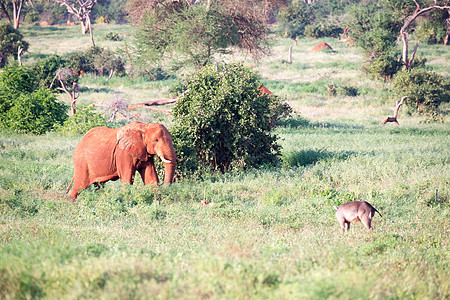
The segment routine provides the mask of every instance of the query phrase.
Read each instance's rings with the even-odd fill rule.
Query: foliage
[[[14,104],[5,114],[1,121],[0,126],[4,129],[15,131],[21,133],[27,133],[42,134],[53,129],[56,124],[61,124],[67,117],[67,106],[64,104],[59,102],[54,94],[48,89],[42,87],[30,94],[22,93],[18,98],[14,100]]]
[[[328,37],[337,38],[343,33],[343,29],[340,27],[335,25],[315,24],[313,25],[309,25],[305,26],[304,35],[307,37],[315,38],[319,38]]]
[[[105,40],[117,41],[121,41],[122,40],[120,36],[118,36],[120,35],[114,32],[109,32],[105,34],[104,37]]]
[[[384,52],[374,57],[363,65],[363,69],[366,73],[370,74],[373,78],[378,79],[386,80],[392,78],[392,76],[398,72],[402,66],[402,62],[400,62],[398,58],[400,55],[400,53],[396,51],[391,51],[387,52]]]
[[[80,71],[89,72],[94,72],[95,68],[93,63],[95,56],[102,52],[102,48],[98,47],[91,47],[86,51],[78,51],[70,54],[66,57],[67,61],[67,67],[72,69],[76,73]]]
[[[125,74],[125,64],[123,60],[112,51],[107,49],[102,49],[102,51],[95,55],[93,60],[93,64],[96,74],[102,76],[109,73],[116,72],[120,75]]]
[[[419,112],[419,113],[430,117],[430,119],[435,119],[439,118],[439,105],[450,102],[450,80],[432,71],[420,68],[415,68],[406,71],[398,72],[393,81],[395,92],[400,96],[408,96],[406,104],[412,107]]]
[[[22,94],[30,94],[38,88],[38,82],[36,76],[32,71],[20,66],[16,65],[12,65],[3,69],[3,72],[0,73],[0,118],[14,105],[14,101]]]
[[[7,64],[9,56],[13,56],[17,60],[16,56],[19,46],[22,47],[24,52],[28,50],[29,44],[23,40],[23,35],[10,24],[8,23],[0,22],[0,68],[4,67]]]
[[[447,33],[447,26],[443,24],[440,20],[424,20],[417,25],[414,31],[414,37],[418,40],[422,41],[428,44],[442,43]]]
[[[216,53],[229,53],[232,46],[247,51],[256,59],[268,51],[266,18],[255,12],[248,11],[252,9],[258,10],[258,4],[251,6],[235,1],[228,7],[226,2],[217,2],[208,7],[201,5],[191,5],[184,1],[171,2],[163,1],[149,1],[153,3],[145,10],[139,5],[140,1],[135,1],[138,16],[134,18],[139,25],[138,31],[135,35],[134,47],[142,63],[156,65],[169,56],[175,69],[191,63],[196,66],[203,66],[211,62],[212,56]]]
[[[291,108],[274,95],[262,94],[257,90],[262,86],[256,74],[239,64],[217,67],[213,65],[206,66],[199,72],[193,75],[186,83],[186,91],[177,101],[174,111],[174,125],[172,131],[177,149],[186,161],[185,165],[189,168],[204,168],[223,172],[238,168],[245,168],[276,163],[280,148],[276,141],[276,136],[271,132],[279,119],[290,113]]]
[[[330,0],[328,1],[315,1],[312,3],[306,3],[306,1],[292,1],[288,6],[281,9],[277,19],[280,23],[279,28],[279,34],[284,37],[289,38],[296,39],[297,37],[308,36],[317,38],[326,36],[331,37],[337,37],[342,31],[342,30],[338,17],[345,13],[345,8],[348,4],[348,1],[338,0]]]
[[[354,5],[349,8],[349,17],[347,26],[349,27],[349,34],[359,47],[360,46],[364,50],[369,58],[373,57],[377,57],[387,51],[391,51],[396,46],[396,42],[401,26],[401,20],[397,19],[396,13],[392,11],[374,4],[368,5],[365,2],[358,5]]]
[[[76,73],[83,71],[84,73],[91,72],[101,76],[109,73],[112,71],[118,72],[119,74],[123,74],[125,70],[125,64],[121,57],[117,55],[112,51],[108,49],[97,47],[91,47],[86,51],[80,51],[67,55],[67,62],[66,66],[72,69]]]
[[[36,75],[38,79],[40,87],[45,87],[50,88],[53,81],[53,89],[60,86],[60,82],[57,80],[54,81],[55,76],[58,69],[64,68],[67,62],[64,58],[60,56],[55,54],[45,58],[41,59],[34,63],[31,69]],[[70,85],[74,82],[78,82],[79,77],[74,74],[63,79],[63,83],[67,86]]]
[[[4,72],[0,73],[0,127],[4,129],[25,133],[31,132],[32,133],[41,134],[54,128],[55,124],[59,124],[63,122],[67,116],[67,106],[57,101],[56,97],[51,91],[46,88],[42,88],[38,89],[38,81],[36,76],[33,71],[17,65],[6,67]]]
[[[401,64],[397,61],[400,53],[396,49],[396,43],[402,23],[397,11],[391,6],[383,6],[386,2],[374,3],[370,2],[364,2],[354,5],[349,8],[347,24],[351,38],[364,50],[367,60],[364,70],[375,77],[383,79],[390,78],[399,70]]]
[[[107,126],[105,118],[101,115],[95,112],[93,107],[86,107],[88,108],[79,107],[75,115],[71,115],[64,121],[63,125],[58,127],[57,130],[64,135],[71,136],[75,135],[84,134],[92,128],[99,126]]]
[[[92,11],[92,19],[97,20],[102,17],[108,21],[107,23],[114,23],[118,24],[127,22],[126,1],[124,0],[98,0]],[[106,22],[101,22],[104,23]]]

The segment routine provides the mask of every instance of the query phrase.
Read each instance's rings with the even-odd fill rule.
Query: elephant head
[[[164,183],[167,184],[173,182],[177,159],[172,142],[172,138],[170,132],[161,124],[155,123],[147,124],[134,121],[130,124],[119,129],[117,133],[117,144],[120,148],[126,150],[131,155],[141,161],[145,162],[150,160],[153,161],[149,156],[156,155],[164,162],[165,168],[165,174]],[[156,183],[158,180],[156,175],[156,177]]]

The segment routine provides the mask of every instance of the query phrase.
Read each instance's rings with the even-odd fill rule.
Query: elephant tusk
[[[171,161],[166,159],[161,155],[160,158],[164,163],[171,163]]]

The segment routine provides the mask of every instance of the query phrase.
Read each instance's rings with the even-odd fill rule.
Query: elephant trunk
[[[159,156],[163,162],[165,167],[164,184],[169,184],[173,182],[174,180],[175,171],[177,162],[177,158],[174,150],[172,145],[172,147],[163,153],[164,154]]]
[[[164,180],[164,184],[169,184],[173,182],[175,172],[176,164],[176,158],[175,158],[169,163],[164,163],[165,167],[165,173]]]

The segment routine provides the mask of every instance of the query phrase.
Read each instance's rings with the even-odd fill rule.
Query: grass
[[[119,182],[108,182],[103,190],[87,189],[81,193],[76,203],[66,200],[65,190],[72,176],[72,152],[80,137],[66,137],[51,133],[39,136],[0,132],[0,298],[133,299],[163,298],[300,299],[349,298],[376,299],[447,299],[450,295],[449,246],[450,190],[448,122],[440,124],[419,124],[420,118],[400,112],[400,126],[378,126],[381,119],[392,112],[389,84],[371,81],[353,67],[353,58],[361,59],[356,48],[347,49],[339,41],[325,40],[337,52],[306,55],[317,41],[311,40],[300,41],[291,66],[280,61],[290,41],[278,39],[273,54],[254,67],[263,75],[263,83],[277,94],[287,99],[298,113],[275,129],[283,149],[279,166],[226,174],[212,174],[202,180],[187,179],[156,189],[145,186],[137,179],[135,185],[122,188]],[[108,81],[100,77],[86,76],[81,81],[80,105],[101,101],[119,93],[133,102],[164,98],[174,80],[150,82],[141,79],[113,78]],[[372,233],[368,234],[361,223],[353,224],[349,233],[341,234],[332,206],[355,200],[367,200],[383,214],[374,217]],[[326,86],[329,81],[339,85],[347,84],[358,88],[358,96],[328,96]],[[158,121],[170,126],[171,116],[138,111],[151,121]],[[61,26],[63,32],[71,31],[60,43],[70,45],[70,37],[77,41],[76,29]],[[29,56],[47,55],[44,45],[39,44]],[[127,33],[130,28],[104,27],[105,32],[119,28]],[[423,46],[434,59],[432,47]],[[29,34],[27,38],[34,44],[36,36]],[[201,200],[215,204],[203,206]],[[320,64],[316,71],[314,61]]]

